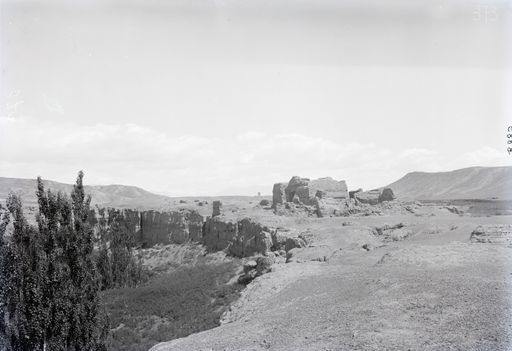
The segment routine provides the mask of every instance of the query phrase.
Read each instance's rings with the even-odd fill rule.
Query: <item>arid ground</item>
[[[386,214],[381,216],[322,218],[289,218],[269,216],[267,221],[278,221],[293,232],[302,233],[308,244],[286,263],[284,258],[278,258],[269,273],[255,279],[243,293],[241,298],[224,316],[220,327],[154,346],[151,351],[176,350],[444,350],[510,350],[512,346],[512,308],[511,304],[512,280],[512,256],[510,229],[503,239],[485,243],[470,240],[471,234],[479,225],[511,225],[512,216],[478,216],[452,213],[444,206],[437,204],[422,205],[417,203],[412,214]]]

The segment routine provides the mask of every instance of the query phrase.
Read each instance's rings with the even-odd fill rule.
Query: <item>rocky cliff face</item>
[[[276,230],[265,226],[249,218],[234,220],[227,219],[220,215],[205,218],[197,212],[192,210],[184,210],[167,212],[110,209],[101,211],[106,227],[111,226],[116,222],[127,234],[134,237],[137,245],[148,248],[158,244],[182,244],[188,242],[195,242],[204,244],[209,251],[220,251],[225,250],[228,254],[238,257],[246,257],[269,252],[274,245],[273,237],[276,237]],[[101,221],[96,218],[92,223],[96,227],[98,234],[101,230]]]
[[[248,218],[237,221],[233,221],[216,216],[212,218],[208,217],[204,223],[203,232],[203,243],[209,250],[216,251],[227,249],[229,254],[238,257],[246,257],[258,254],[265,254],[272,248],[273,244],[272,235],[276,231]]]
[[[122,210],[116,209],[100,210],[99,216],[104,214],[105,226],[111,226],[116,221],[118,225],[122,226],[124,230],[135,238],[136,244],[145,247],[151,247],[157,244],[181,244],[189,241],[200,242],[202,238],[203,218],[198,212],[191,210],[172,211],[168,212],[150,211],[141,211],[126,209]],[[101,221],[96,220],[92,223],[99,233]]]
[[[185,210],[183,211],[162,212],[152,211],[146,211],[141,213],[141,221],[140,240],[142,244],[149,247],[158,244],[167,244],[171,243],[180,244],[190,241],[199,242],[202,238],[203,217],[196,212],[191,210]]]

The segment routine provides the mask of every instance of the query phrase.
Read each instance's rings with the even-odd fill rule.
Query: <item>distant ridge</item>
[[[448,200],[465,199],[512,200],[512,167],[470,167],[447,172],[410,172],[400,179],[388,185],[393,191],[399,200]],[[136,186],[116,185],[86,185],[86,192],[92,196],[92,204],[102,207],[130,208],[139,209],[162,209],[171,207],[177,198],[152,193]],[[36,192],[36,179],[29,179],[0,177],[0,201],[5,200],[11,191],[21,195],[24,204],[28,206],[37,205]],[[72,189],[72,185],[44,179],[45,187],[57,191],[61,191],[69,194]],[[236,196],[222,196],[215,199],[241,198]]]
[[[86,193],[92,195],[92,204],[107,207],[153,209],[157,209],[165,206],[171,201],[170,197],[155,194],[134,186],[116,185],[95,185],[91,186],[85,185]],[[27,179],[0,177],[0,200],[6,199],[10,191],[20,195],[25,205],[35,205],[37,201],[35,193],[36,191],[36,179]],[[45,187],[55,191],[61,191],[69,194],[72,189],[73,185],[48,180],[44,180]]]
[[[470,167],[447,172],[411,172],[388,186],[393,190],[398,199],[405,200],[444,200],[467,199],[489,199],[512,200],[512,167]]]

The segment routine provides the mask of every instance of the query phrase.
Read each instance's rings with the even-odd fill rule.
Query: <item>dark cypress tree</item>
[[[94,234],[89,222],[89,216],[91,213],[90,205],[91,197],[85,195],[83,184],[83,172],[80,171],[71,196],[72,204],[73,228],[71,228],[72,236],[75,240],[76,244],[69,247],[67,254],[71,271],[71,279],[73,287],[75,291],[73,295],[80,308],[75,309],[72,319],[72,324],[71,331],[69,335],[71,343],[77,351],[82,350],[91,350],[99,347],[101,336],[101,332],[99,314],[99,278],[93,258],[94,238]]]
[[[97,220],[98,234],[98,252],[96,262],[97,268],[100,278],[100,289],[105,290],[111,288],[113,284],[111,257],[109,249],[109,239],[108,234],[109,232],[107,222],[106,212],[104,208],[98,208],[98,215],[99,219]]]
[[[36,218],[41,236],[43,249],[46,256],[46,277],[47,281],[44,298],[44,304],[47,311],[47,321],[45,333],[45,348],[52,350],[67,350],[70,327],[69,312],[75,308],[71,300],[72,292],[72,287],[70,283],[71,268],[64,254],[73,243],[73,239],[69,230],[72,220],[69,199],[60,193],[56,194],[49,190],[45,191],[42,179],[38,178],[38,186],[36,194],[38,198],[39,212]]]
[[[7,312],[7,297],[10,293],[11,288],[11,284],[9,275],[10,269],[12,266],[12,259],[10,251],[5,238],[6,231],[10,221],[10,216],[8,210],[4,208],[0,205],[0,280],[0,286],[2,287],[0,290],[0,351],[8,350],[10,347],[10,339],[8,331],[8,326],[7,322],[9,318]]]
[[[83,173],[80,172],[70,198],[64,195],[45,190],[42,180],[38,178],[37,195],[39,207],[39,212],[37,216],[38,230],[28,224],[24,216],[20,199],[12,194],[9,198],[0,225],[0,331],[0,351],[49,350],[55,351],[82,350],[90,351],[105,350],[105,341],[108,331],[108,324],[106,318],[99,310],[99,281],[93,257],[93,232],[88,218],[91,213],[90,204],[90,197],[85,196],[83,185]]]
[[[4,214],[0,228],[0,280],[2,287],[0,294],[0,315],[1,319],[0,326],[0,347],[6,350],[39,350],[43,348],[46,313],[44,307],[45,267],[45,260],[41,250],[39,237],[37,231],[27,223],[23,213],[21,200],[16,196],[11,194],[7,201],[8,214]],[[7,238],[6,233],[10,220],[12,216],[11,236]]]

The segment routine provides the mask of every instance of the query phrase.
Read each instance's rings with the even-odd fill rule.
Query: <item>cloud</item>
[[[64,115],[64,109],[61,103],[58,99],[53,99],[49,98],[46,94],[43,94],[43,99],[45,108],[50,112],[54,112],[60,115]]]
[[[512,166],[512,156],[509,155],[505,148],[501,151],[494,148],[487,146],[485,146],[478,149],[468,152],[463,155],[463,162],[464,162],[470,165],[479,165],[484,166],[491,165]]]
[[[79,169],[85,170],[88,184],[120,183],[140,186],[149,190],[172,195],[205,195],[270,193],[273,182],[286,181],[294,174],[312,178],[327,176],[347,180],[349,188],[362,187],[367,189],[388,184],[412,170],[445,170],[449,160],[444,160],[434,151],[422,148],[411,148],[397,153],[372,143],[348,143],[295,133],[273,134],[250,132],[230,138],[223,138],[212,136],[186,135],[174,136],[163,131],[134,124],[98,124],[82,126],[74,124],[57,124],[50,121],[22,118],[0,118],[0,174],[4,176],[23,177],[34,177],[41,174],[44,178],[67,182],[71,182]],[[497,155],[489,148],[464,155],[466,163],[486,159],[490,161]]]

